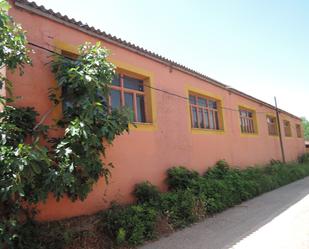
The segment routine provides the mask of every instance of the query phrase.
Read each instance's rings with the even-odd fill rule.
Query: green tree
[[[53,127],[64,129],[64,135],[60,137],[48,137],[49,126],[44,125],[45,115],[38,120],[39,115],[33,107],[15,107],[12,84],[1,74],[1,88],[5,85],[10,94],[10,98],[1,97],[1,102],[4,106],[0,114],[0,244],[0,248],[46,248],[38,238],[32,237],[38,232],[32,219],[35,210],[35,206],[38,202],[46,200],[48,193],[53,193],[58,200],[67,194],[73,201],[78,199],[84,200],[91,191],[94,184],[103,176],[108,181],[112,163],[105,163],[102,159],[105,155],[105,146],[103,141],[110,143],[119,135],[128,130],[129,116],[125,109],[112,110],[107,101],[111,82],[115,72],[114,65],[107,61],[108,51],[100,46],[100,44],[92,45],[88,43],[80,47],[79,55],[76,60],[71,60],[62,56],[55,56],[51,69],[54,73],[59,87],[50,91],[50,99],[56,107],[64,101],[68,104],[64,111],[63,116]],[[8,15],[9,6],[6,1],[0,0],[0,68],[4,67],[13,72],[17,69],[22,75],[24,65],[31,64],[27,42],[24,31]],[[63,95],[58,99],[55,91],[62,89]],[[29,208],[25,203],[34,204]]]
[[[87,43],[80,47],[79,56],[74,60],[61,56],[57,56],[52,64],[52,70],[55,74],[58,85],[57,90],[61,88],[63,93],[60,99],[55,99],[56,94],[52,93],[52,99],[56,104],[64,101],[66,103],[63,114],[63,119],[59,120],[58,125],[60,128],[65,127],[65,133],[63,137],[55,139],[53,145],[54,149],[54,160],[57,162],[59,170],[55,172],[52,179],[56,182],[51,186],[50,190],[59,198],[66,192],[72,200],[81,199],[83,200],[91,190],[93,184],[102,176],[108,181],[110,174],[111,163],[105,163],[101,159],[105,154],[105,148],[103,140],[111,144],[117,135],[121,135],[123,131],[128,130],[129,115],[126,109],[111,109],[108,103],[108,98],[110,86],[115,73],[115,69],[114,65],[107,61],[108,51],[101,47],[100,43],[93,45]]]
[[[34,200],[40,198],[37,194],[29,191],[34,186],[40,186],[39,173],[44,171],[43,168],[48,169],[49,163],[46,149],[39,145],[39,135],[34,133],[35,121],[37,114],[34,109],[29,107],[17,108],[11,105],[14,100],[12,90],[12,84],[4,75],[0,74],[0,88],[5,87],[10,95],[10,99],[0,96],[0,104],[4,106],[0,114],[0,201],[0,248],[22,248],[20,241],[21,218],[28,215],[22,204],[24,199]],[[5,68],[13,72],[17,69],[22,75],[24,65],[32,63],[28,54],[27,43],[24,31],[13,20],[7,13],[10,7],[6,1],[0,0],[0,68]],[[31,137],[33,138],[33,142],[27,145],[24,141]]]
[[[304,136],[306,140],[309,140],[309,121],[304,117],[303,116],[302,121],[304,129]]]
[[[6,0],[0,0],[0,68],[7,67],[5,68],[11,71],[15,71],[17,68],[22,75],[24,65],[32,63],[28,54],[29,50],[26,46],[27,43],[25,33],[19,25],[15,23],[11,17],[7,14],[10,7]],[[4,75],[0,74],[0,88],[2,88],[4,83],[6,83],[7,88],[10,94],[11,90],[11,86],[10,82],[6,79]],[[0,99],[1,103],[5,102],[2,96]]]

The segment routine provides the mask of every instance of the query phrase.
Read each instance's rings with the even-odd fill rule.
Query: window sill
[[[191,133],[194,134],[217,134],[221,135],[225,133],[225,131],[223,130],[217,130],[209,129],[195,128],[191,128]]]
[[[129,130],[139,130],[152,131],[156,130],[156,127],[154,123],[146,123],[134,122],[133,124],[129,124]]]
[[[257,133],[245,133],[241,132],[241,137],[259,137],[259,134]]]
[[[279,135],[272,135],[270,134],[267,136],[275,138],[279,138]]]
[[[284,139],[292,139],[294,137],[292,136],[284,136]]]

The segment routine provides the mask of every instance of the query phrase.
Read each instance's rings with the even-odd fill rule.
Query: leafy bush
[[[175,167],[168,169],[167,174],[167,184],[170,190],[184,190],[190,187],[192,183],[192,181],[197,180],[199,176],[198,172],[191,170],[188,169],[182,166],[178,166],[180,167]]]
[[[151,205],[154,206],[158,205],[160,201],[160,192],[158,188],[147,181],[141,183],[136,185],[133,193],[137,200],[137,203],[142,204],[146,203]]]
[[[304,154],[300,156],[299,155],[298,162],[301,163],[309,163],[309,153],[306,153]]]
[[[199,212],[198,208],[199,200],[190,190],[179,190],[179,191],[163,193],[161,196],[161,202],[160,207],[161,211],[167,218],[170,224],[172,224],[174,228],[181,228],[186,226],[198,220],[199,216]]]
[[[3,236],[7,236],[5,240],[0,240],[0,248],[8,248],[5,246],[9,246],[10,248],[27,249],[62,249],[66,246],[70,244],[73,234],[72,232],[67,230],[60,222],[53,222],[52,224],[46,223],[42,223],[42,224],[30,219],[26,219],[28,220],[22,224],[18,222],[10,221],[14,224],[8,224],[5,228],[3,220],[0,225],[0,234],[3,233],[1,239]],[[6,229],[14,229],[14,231],[7,232]],[[13,238],[9,235],[14,234]]]
[[[208,169],[203,178],[192,183],[191,187],[196,194],[204,196],[206,212],[210,214],[218,212],[261,194],[279,187],[301,178],[309,174],[309,169],[308,165],[295,165],[291,164],[287,165],[280,162],[264,167],[251,167],[241,170],[233,168],[229,168],[227,164],[220,160],[213,168]]]
[[[118,245],[136,246],[156,236],[155,228],[159,215],[165,217],[168,222],[176,229],[185,227],[197,221],[207,214],[213,214],[252,198],[260,194],[309,175],[309,164],[279,164],[269,165],[265,167],[251,167],[241,170],[227,167],[220,163],[221,165],[216,164],[213,168],[208,170],[208,174],[201,176],[195,173],[182,167],[173,168],[177,181],[173,181],[177,187],[186,189],[178,189],[164,193],[160,193],[157,187],[148,182],[144,182],[136,186],[134,193],[137,197],[138,205],[120,206],[115,204],[109,209],[103,212],[100,225],[108,236]],[[46,227],[42,227],[38,224],[33,223],[29,223],[22,228],[20,233],[24,239],[20,241],[16,240],[14,243],[20,242],[16,248],[31,248],[36,249],[53,248],[60,249],[69,243],[73,235],[60,226]],[[33,247],[28,247],[33,243]]]
[[[273,159],[270,160],[270,165],[282,164],[283,163],[279,160]]]
[[[155,225],[156,223],[158,212],[154,208],[144,205],[139,205],[121,206],[113,204],[111,208],[104,213],[102,223],[103,228],[117,243],[122,244],[127,243],[130,245],[138,245],[142,243],[146,240],[154,238]]]
[[[215,165],[214,167],[210,168],[205,172],[204,177],[210,178],[221,179],[227,174],[230,169],[228,164],[227,162],[223,160],[219,160]]]
[[[197,172],[189,170],[183,167],[175,167],[168,170],[167,175],[167,181],[169,185],[169,189],[177,190],[177,192],[168,193],[165,202],[165,206],[167,205],[174,215],[170,220],[179,227],[185,225],[194,219],[189,210],[195,210],[186,201],[182,202],[181,196],[178,196],[181,191],[186,190],[194,196],[189,198],[192,204],[197,200],[202,201],[207,214],[211,214],[222,211],[226,209],[265,192],[275,189],[283,185],[301,178],[309,174],[309,167],[307,166],[290,164],[286,165],[276,161],[265,167],[251,167],[241,170],[235,168],[231,168],[223,159],[216,163],[214,167],[208,169],[205,173],[203,177],[199,176]],[[188,211],[179,216],[176,208],[171,208],[173,204],[182,203]],[[186,223],[186,217],[190,221]]]

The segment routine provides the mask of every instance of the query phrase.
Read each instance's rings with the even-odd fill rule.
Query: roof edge
[[[126,49],[143,56],[158,62],[162,64],[166,65],[197,78],[235,94],[243,97],[272,109],[276,111],[276,107],[270,104],[238,90],[234,88],[228,86],[218,81],[185,66],[164,57],[126,41],[111,35],[105,32],[88,25],[62,14],[58,12],[56,13],[50,9],[46,9],[43,5],[39,6],[34,2],[30,2],[26,0],[14,0],[14,4],[19,7],[28,11],[47,18],[93,36]],[[286,111],[278,108],[279,112],[280,112],[290,116],[296,119],[301,120],[301,118]]]

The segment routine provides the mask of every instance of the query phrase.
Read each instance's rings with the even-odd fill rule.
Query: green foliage
[[[171,225],[175,228],[185,227],[187,225],[197,221],[200,215],[198,207],[199,207],[200,199],[189,189],[185,190],[183,186],[189,187],[188,182],[188,178],[183,176],[184,174],[188,177],[188,174],[192,176],[197,174],[189,171],[183,167],[175,167],[167,171],[171,173],[170,178],[171,180],[173,174],[178,181],[185,178],[186,184],[177,184],[173,186],[175,191],[164,193],[160,193],[157,187],[148,182],[144,182],[136,185],[134,192],[135,197],[137,198],[137,202],[154,208],[163,215],[167,218]],[[171,182],[176,183],[176,180]],[[174,188],[177,186],[179,189]]]
[[[124,228],[120,228],[118,231],[117,235],[116,240],[117,245],[120,245],[125,243],[126,239],[126,232]]]
[[[213,214],[252,198],[263,193],[279,187],[306,176],[309,175],[309,168],[307,164],[294,165],[292,164],[286,165],[279,162],[273,162],[273,164],[263,167],[251,167],[241,170],[234,168],[230,168],[226,162],[221,160],[213,167],[207,170],[203,177],[183,167],[172,168],[168,170],[168,182],[173,184],[170,188],[174,190],[181,191],[185,189],[191,192],[197,200],[202,201],[207,214]],[[170,195],[174,195],[175,205],[177,205],[177,198],[175,197],[177,194],[172,192]]]
[[[58,166],[58,170],[55,170],[51,180],[53,183],[50,190],[55,194],[57,198],[61,198],[64,193],[68,194],[72,200],[80,199],[83,200],[92,189],[93,184],[103,175],[107,181],[110,174],[110,168],[113,164],[105,164],[101,159],[105,154],[104,140],[110,143],[119,135],[128,130],[129,117],[126,111],[121,109],[111,110],[107,102],[109,90],[114,73],[114,66],[110,63],[106,61],[108,53],[104,48],[101,48],[99,43],[94,46],[87,43],[80,48],[80,54],[76,60],[71,60],[64,57],[58,56],[52,64],[52,70],[55,74],[59,89],[65,89],[64,93],[59,101],[65,101],[67,106],[64,110],[64,118],[57,123],[61,127],[66,127],[64,136],[54,140],[54,156]]]
[[[309,121],[304,117],[302,118],[302,122],[304,129],[304,136],[306,140],[309,140]]]
[[[221,211],[228,207],[230,207],[263,193],[274,189],[306,176],[309,174],[309,169],[308,165],[298,165],[290,164],[288,165],[280,163],[279,164],[275,164],[264,167],[250,167],[243,170],[233,169],[231,168],[223,174],[219,174],[218,179],[211,174],[205,174],[205,186],[203,194],[204,194],[206,202],[206,211],[209,213],[213,213]]]
[[[32,136],[36,135],[34,128],[36,123],[36,118],[39,114],[33,108],[27,107],[16,107],[5,105],[3,110],[0,114],[0,119],[1,121],[0,126],[0,130],[2,138],[0,142],[3,145],[8,144],[16,146],[21,143],[25,140],[27,136]]]
[[[137,200],[137,203],[142,204],[148,204],[152,206],[158,205],[160,201],[160,192],[158,188],[147,181],[141,183],[136,185],[133,193]]]
[[[281,164],[282,162],[280,160],[272,159],[270,161],[270,165],[272,165]]]
[[[188,169],[182,166],[178,166],[180,167],[175,167],[168,169],[167,174],[167,179],[166,181],[170,190],[184,190],[188,188],[191,184],[193,180],[197,179],[199,175],[198,172],[191,170]]]
[[[67,233],[64,228],[59,225],[57,226],[54,225],[51,227],[44,225],[42,225],[32,220],[28,220],[24,224],[20,225],[18,233],[18,238],[15,242],[14,248],[27,249],[29,248],[34,249],[61,249],[65,247],[70,241],[68,237]]]
[[[39,223],[31,219],[24,220],[26,222],[21,223],[17,220],[11,219],[9,220],[1,221],[0,226],[0,248],[7,248],[30,249],[62,249],[71,242],[73,236],[73,232],[69,231],[59,222],[53,222],[52,224],[46,223]]]
[[[10,16],[6,15],[10,7],[6,1],[1,0],[0,7],[0,64],[0,68],[5,65],[8,69],[13,70],[17,68],[22,69],[24,65],[30,63],[30,59],[28,55],[29,50],[26,47],[27,42],[26,40],[25,33],[22,29],[21,26],[15,23]]]
[[[51,191],[59,200],[64,195],[68,195],[73,201],[77,199],[85,199],[98,179],[103,175],[107,181],[110,174],[109,168],[113,167],[111,163],[105,164],[101,159],[105,154],[104,140],[110,143],[119,135],[128,128],[128,116],[124,110],[111,110],[102,96],[106,99],[114,70],[113,66],[106,62],[107,51],[98,45],[94,46],[87,44],[81,47],[81,54],[78,60],[68,66],[66,58],[61,58],[53,63],[53,69],[61,87],[65,86],[71,91],[72,103],[72,108],[66,109],[63,120],[58,121],[59,128],[65,127],[64,137],[49,139],[51,146],[43,146],[40,140],[47,138],[48,127],[38,124],[36,120],[38,114],[32,107],[25,107],[17,108],[6,104],[0,115],[0,133],[1,137],[0,146],[0,197],[5,206],[1,207],[10,210],[3,222],[6,228],[10,223],[13,228],[8,228],[9,232],[1,235],[0,239],[8,243],[13,240],[12,249],[16,240],[22,241],[20,230],[15,228],[22,227],[19,221],[18,216],[21,211],[21,202],[36,203],[45,200]]]
[[[64,129],[64,136],[53,138],[48,137],[49,126],[42,125],[46,117],[43,116],[41,120],[37,122],[38,114],[33,107],[14,107],[14,96],[11,82],[1,76],[1,87],[4,80],[11,97],[0,99],[4,107],[0,114],[0,198],[1,202],[0,209],[0,242],[1,247],[16,248],[35,248],[27,244],[28,238],[32,234],[34,239],[38,236],[35,232],[28,233],[24,231],[26,225],[30,227],[35,227],[31,221],[34,215],[33,204],[46,200],[48,193],[53,193],[59,199],[66,195],[74,201],[78,199],[84,200],[91,191],[94,184],[103,176],[108,181],[112,164],[103,162],[102,159],[105,155],[105,147],[103,141],[111,144],[115,137],[128,130],[129,119],[127,111],[122,109],[112,110],[107,101],[110,87],[114,74],[114,66],[107,61],[108,51],[100,47],[100,43],[93,45],[87,43],[80,47],[79,55],[76,60],[71,60],[58,55],[52,63],[52,70],[58,83],[58,87],[50,91],[50,99],[53,103],[53,107],[63,102],[65,107],[62,119],[57,121],[58,128]],[[30,64],[25,35],[21,28],[7,15],[8,5],[5,1],[0,1],[0,68],[4,66],[11,71],[18,69],[22,74],[24,65]],[[63,90],[61,98],[57,98],[56,90]],[[25,203],[30,204],[27,211]]]
[[[204,176],[211,178],[214,178],[221,179],[226,175],[229,170],[229,166],[227,162],[223,160],[219,160],[214,167],[209,169],[205,172]]]
[[[18,68],[21,75],[23,72],[23,68],[25,64],[30,64],[31,61],[28,55],[29,51],[26,46],[27,42],[26,40],[25,33],[20,26],[21,25],[16,24],[13,20],[7,13],[10,7],[6,0],[1,0],[0,3],[0,69],[5,66],[8,70],[13,71]],[[5,76],[0,73],[0,90],[5,82],[8,92],[8,93],[12,93],[11,82],[6,79]],[[0,104],[5,104],[6,98],[0,96]]]
[[[309,153],[306,153],[304,154],[300,156],[299,155],[298,162],[301,163],[309,163]]]
[[[154,238],[155,234],[154,234],[157,217],[157,212],[154,208],[144,205],[134,205],[121,207],[121,206],[114,204],[111,208],[104,213],[102,223],[103,228],[117,243],[122,244],[126,243],[130,245],[138,245],[142,243],[146,240]]]
[[[26,225],[33,214],[23,207],[23,202],[36,203],[40,200],[46,200],[48,189],[45,188],[44,176],[49,170],[51,163],[48,153],[48,149],[39,143],[40,137],[44,136],[45,129],[40,126],[35,130],[36,125],[35,118],[37,115],[33,108],[17,108],[6,105],[0,115],[0,134],[1,138],[0,145],[0,198],[1,202],[0,209],[0,213],[2,218],[0,222],[0,245],[6,245],[10,248],[26,248],[24,238],[24,231],[25,225],[21,220],[20,216],[25,217]],[[24,142],[29,140],[29,143]]]
[[[0,195],[1,201],[5,202],[11,200],[14,195],[15,202],[24,201],[36,203],[40,200],[45,200],[47,196],[47,189],[44,177],[48,174],[49,168],[51,162],[48,156],[48,150],[36,142],[30,145],[26,144],[20,144],[16,147],[10,146],[0,146],[0,172],[1,176],[0,183],[1,184]]]
[[[135,187],[140,191],[137,195],[141,204],[125,206],[114,205],[109,209],[103,212],[100,226],[104,229],[105,233],[111,237],[117,245],[124,245],[135,246],[155,237],[156,235],[155,229],[158,215],[164,216],[171,225],[175,228],[182,228],[197,221],[202,217],[222,211],[245,200],[252,198],[260,194],[301,178],[309,175],[309,164],[291,164],[287,165],[282,163],[263,167],[251,167],[241,170],[233,168],[223,168],[225,173],[215,174],[207,174],[204,176],[195,176],[185,190],[180,189],[164,193],[158,193],[157,188],[148,182],[144,182]],[[35,244],[34,249],[53,248],[60,248],[69,243],[73,235],[69,232],[65,230],[61,226],[45,227],[40,224],[31,224],[26,230],[24,226],[19,234],[25,237],[19,242],[26,247],[15,247],[18,248],[29,248],[27,243],[33,240]],[[216,171],[218,171],[218,165],[215,165]],[[176,185],[182,187],[182,184]],[[44,240],[44,246],[41,244]]]
[[[172,224],[174,228],[182,228],[198,220],[199,216],[198,208],[200,199],[194,195],[192,191],[188,190],[181,190],[173,192],[169,192],[161,194],[161,199],[160,210],[164,216],[166,216],[170,224]]]

